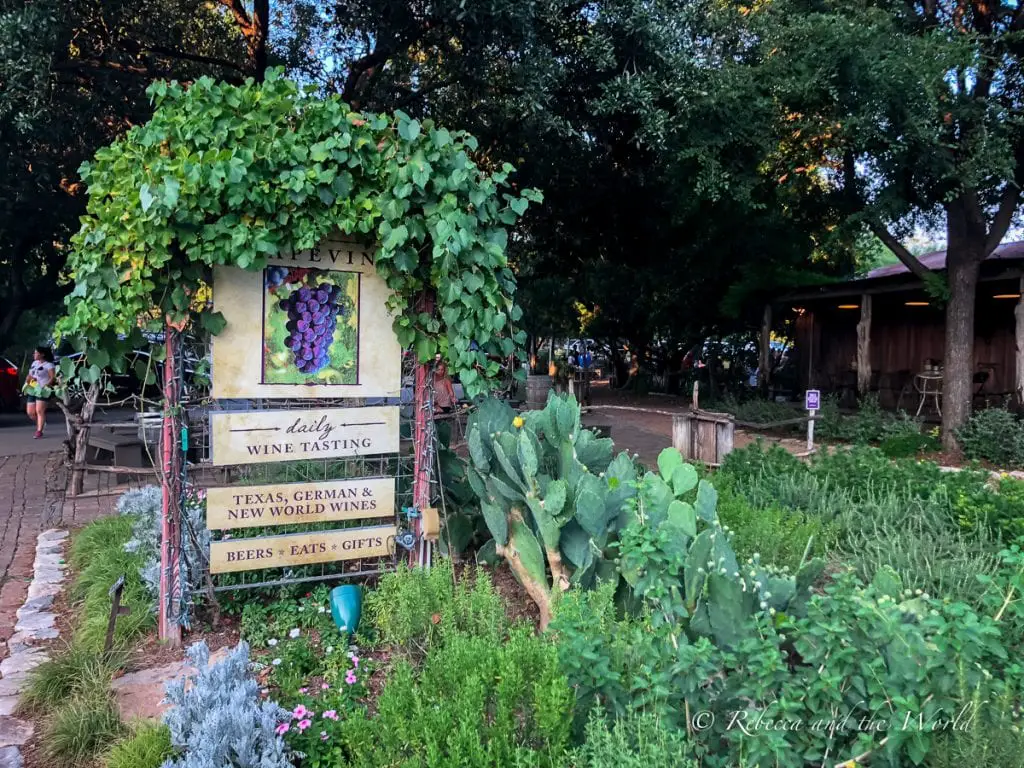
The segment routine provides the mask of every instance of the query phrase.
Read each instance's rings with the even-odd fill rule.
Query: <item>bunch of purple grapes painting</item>
[[[264,320],[266,345],[264,371],[264,381],[268,383],[354,383],[356,357],[358,274],[352,273],[274,266],[265,270],[266,307]]]
[[[288,315],[286,344],[293,354],[296,368],[302,373],[315,374],[329,363],[329,351],[339,315],[344,315],[344,310],[337,302],[341,294],[341,288],[335,285],[321,284],[317,285],[303,285],[288,299],[281,300],[280,306]]]

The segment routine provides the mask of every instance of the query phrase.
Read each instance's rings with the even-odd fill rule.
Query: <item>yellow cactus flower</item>
[[[518,429],[522,427],[525,422],[523,418],[517,415],[513,420],[513,426]]]

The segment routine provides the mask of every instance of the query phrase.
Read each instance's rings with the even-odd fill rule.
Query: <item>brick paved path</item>
[[[61,503],[63,499],[62,474],[59,470],[59,454],[35,453],[15,456],[0,456],[0,639],[4,644],[0,649],[0,658],[6,655],[6,641],[14,633],[15,613],[24,601],[32,574],[37,535],[44,529],[60,522],[62,514]]]

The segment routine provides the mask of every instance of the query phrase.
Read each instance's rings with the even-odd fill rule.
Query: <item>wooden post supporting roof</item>
[[[872,297],[869,293],[861,296],[861,310],[860,319],[857,326],[857,349],[856,353],[857,367],[857,389],[859,394],[863,395],[867,393],[870,385],[871,377],[870,346],[870,339],[872,308]]]
[[[1021,295],[1015,308],[1015,389],[1017,405],[1024,405],[1024,275],[1020,279],[1019,288]]]
[[[765,305],[764,309],[760,335],[758,370],[758,386],[762,391],[767,391],[771,378],[771,344],[772,308],[770,303]]]

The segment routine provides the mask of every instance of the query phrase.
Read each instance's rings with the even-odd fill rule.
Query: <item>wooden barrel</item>
[[[678,449],[686,460],[693,462],[700,462],[710,466],[720,466],[733,447],[735,425],[732,414],[697,410],[675,415],[673,419],[673,446]]]
[[[546,374],[528,375],[526,384],[527,390],[526,405],[527,409],[536,410],[543,409],[547,403],[548,395],[553,386],[551,377]]]

